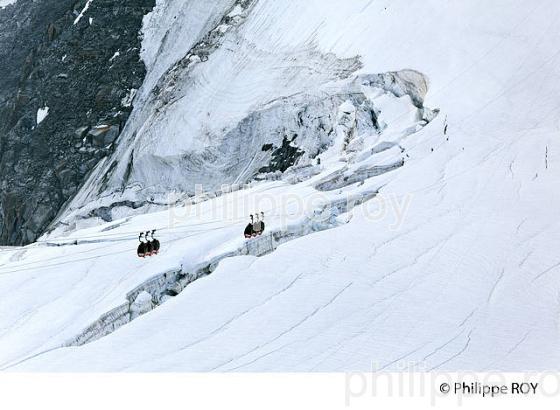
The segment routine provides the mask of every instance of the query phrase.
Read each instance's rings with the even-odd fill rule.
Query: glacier
[[[560,366],[559,339],[560,296],[557,209],[560,204],[559,179],[560,35],[555,28],[560,6],[552,0],[532,4],[513,0],[506,3],[384,0],[322,1],[160,1],[144,21],[142,57],[147,67],[146,79],[134,96],[134,109],[111,157],[103,159],[43,237],[33,245],[0,249],[0,369],[6,371],[285,371],[458,370],[491,371],[557,370]],[[163,247],[159,256],[140,260],[135,255],[138,232],[158,227]],[[250,213],[264,211],[268,229],[262,237],[247,241],[241,236]]]

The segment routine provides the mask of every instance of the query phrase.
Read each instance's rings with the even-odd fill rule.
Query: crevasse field
[[[65,222],[32,246],[0,249],[0,369],[6,371],[220,371],[232,371],[477,370],[558,370],[560,366],[560,220],[560,98],[560,5],[556,0],[528,1],[361,0],[257,1],[247,11],[230,1],[158,1],[156,9],[145,19],[143,56],[149,72],[115,156],[99,167],[59,220]],[[176,205],[119,215],[111,223],[77,218],[115,196],[132,148],[138,165],[130,174],[139,185],[161,196],[199,182],[212,193],[223,183],[243,183],[257,168],[262,142],[260,128],[236,146],[227,138],[207,141],[201,137],[234,128],[243,117],[294,95],[314,100],[327,94],[341,96],[315,105],[337,117],[330,145],[320,155],[320,166],[313,159],[292,168],[279,178],[263,178],[232,192],[196,197],[196,204],[179,201]],[[188,72],[177,76],[167,104],[157,108],[149,92],[208,30],[214,30],[224,12],[242,15],[237,26],[217,28],[224,37],[206,61],[194,61]],[[206,167],[180,169],[180,154],[198,152],[209,142],[228,147],[228,152]],[[137,232],[156,228],[163,248],[158,256],[142,260],[136,256]],[[264,236],[246,241],[242,234],[251,212],[265,212],[266,230]],[[357,94],[377,111],[378,129],[353,126],[363,120],[359,105],[348,96]],[[281,108],[264,123],[282,124],[290,108]],[[102,187],[98,181],[115,160],[117,170]],[[141,194],[131,188],[117,194],[127,199]],[[360,65],[349,69],[345,63],[358,56]]]

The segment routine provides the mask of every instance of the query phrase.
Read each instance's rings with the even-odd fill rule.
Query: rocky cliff
[[[124,126],[132,109],[132,101],[145,76],[146,68],[140,58],[141,39],[139,34],[144,16],[153,9],[155,0],[128,0],[124,2],[109,0],[20,0],[0,10],[0,170],[0,244],[23,244],[35,240],[45,229],[68,199],[72,197],[89,173],[101,159],[112,153],[116,140]]]

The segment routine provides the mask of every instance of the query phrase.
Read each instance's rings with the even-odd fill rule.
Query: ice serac
[[[173,3],[162,2],[145,21],[143,54],[148,66],[147,78],[136,100],[136,107],[112,156],[103,160],[54,227],[75,226],[76,221],[98,216],[100,207],[106,210],[116,209],[114,218],[153,210],[155,205],[169,203],[168,194],[192,195],[200,185],[207,191],[215,191],[225,184],[239,184],[284,172],[296,164],[305,164],[329,148],[335,139],[338,107],[348,99],[356,106],[358,132],[379,131],[383,125],[378,122],[379,110],[371,100],[384,93],[398,99],[407,95],[412,113],[428,121],[434,116],[422,106],[428,82],[424,74],[411,70],[373,74],[361,74],[362,62],[358,55],[341,58],[331,52],[321,51],[313,37],[304,38],[279,48],[269,37],[262,37],[258,0],[217,2],[202,20],[198,17],[208,5],[193,1],[175,11]],[[197,35],[183,32],[173,20],[162,36],[161,19],[168,19],[174,12],[184,27],[197,26]],[[104,220],[112,220],[111,212],[104,212]],[[123,203],[132,205],[127,210]]]

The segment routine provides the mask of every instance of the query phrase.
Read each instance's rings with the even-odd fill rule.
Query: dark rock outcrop
[[[259,169],[259,173],[268,173],[277,171],[284,172],[296,163],[299,158],[305,153],[292,143],[297,139],[297,134],[294,134],[290,140],[286,135],[282,141],[282,145],[274,150],[272,154],[272,159],[268,165]],[[269,144],[272,148],[272,144]]]
[[[64,204],[75,192],[99,160],[110,153],[131,111],[130,96],[141,86],[146,71],[139,55],[141,44],[139,33],[144,15],[154,7],[155,0],[93,0],[81,19],[77,19],[87,0],[19,0],[14,4],[0,10],[0,170],[0,245],[15,245],[28,243],[36,239],[46,228]]]

